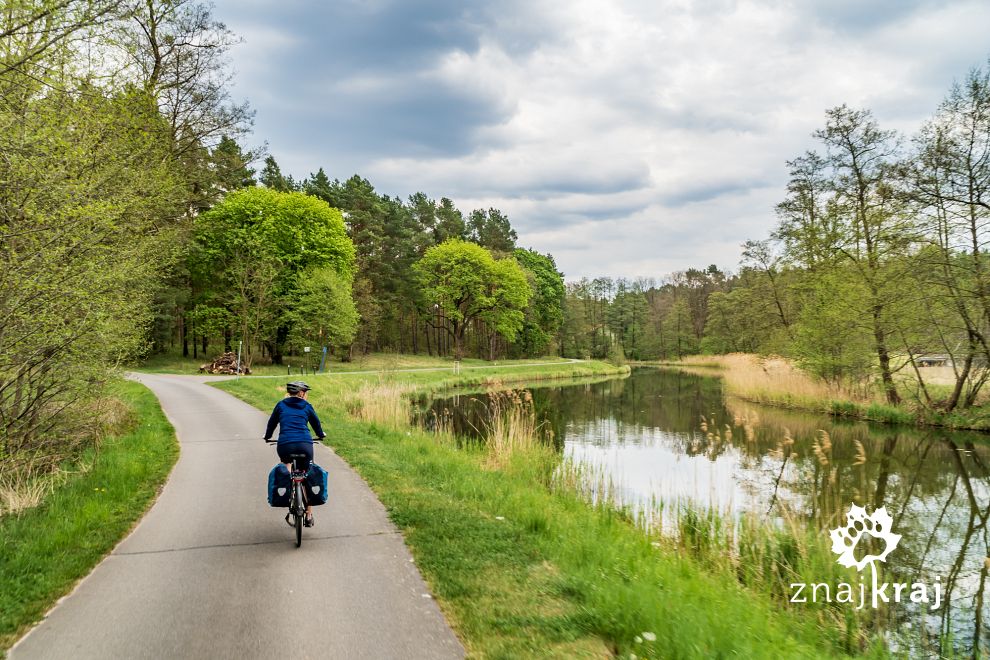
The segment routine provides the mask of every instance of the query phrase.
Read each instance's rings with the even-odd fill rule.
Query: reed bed
[[[409,384],[399,383],[381,376],[377,382],[364,382],[350,395],[345,405],[349,413],[359,420],[395,430],[404,429],[409,426],[412,408],[409,396],[415,388]]]
[[[812,377],[785,358],[772,356],[766,358],[750,354],[736,353],[726,355],[686,357],[680,364],[689,367],[718,367],[723,371],[722,376],[729,392],[734,395],[760,402],[796,402],[843,400],[864,403],[874,402],[872,396],[864,387],[845,384],[829,383]]]
[[[489,464],[496,467],[506,465],[516,454],[544,454],[551,444],[552,436],[548,426],[537,421],[530,391],[509,390],[504,392],[492,392],[488,394],[486,419],[483,431],[484,443],[489,456]]]

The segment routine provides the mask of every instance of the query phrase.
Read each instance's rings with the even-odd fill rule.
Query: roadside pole
[[[241,353],[242,349],[242,340],[239,341],[237,361],[235,371],[235,378],[239,378],[240,372]]]

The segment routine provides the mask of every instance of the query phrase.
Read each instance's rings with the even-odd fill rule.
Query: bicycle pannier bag
[[[288,468],[283,464],[277,464],[270,472],[268,480],[268,501],[270,506],[275,507],[287,507],[290,505],[292,486],[290,474]]]
[[[328,474],[326,470],[314,463],[311,463],[304,484],[307,501],[310,505],[317,506],[325,504],[328,499]]]

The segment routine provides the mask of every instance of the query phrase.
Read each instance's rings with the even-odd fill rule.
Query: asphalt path
[[[292,658],[462,658],[465,652],[445,621],[385,509],[363,480],[327,447],[316,445],[315,461],[329,471],[330,501],[315,509],[316,527],[304,528],[302,548],[294,548],[294,531],[283,521],[285,510],[269,508],[266,497],[267,474],[277,460],[273,447],[261,442],[268,415],[205,383],[210,378],[142,374],[135,377],[154,391],[178,434],[181,456],[158,500],[134,531],[31,631],[10,650],[10,658]]]

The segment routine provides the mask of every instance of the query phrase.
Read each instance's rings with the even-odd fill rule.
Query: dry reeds
[[[432,433],[435,439],[441,443],[453,446],[458,446],[458,441],[455,429],[454,418],[452,412],[445,407],[442,412],[431,411],[432,423],[427,425],[421,419],[420,428],[421,431]]]
[[[57,486],[64,482],[67,473],[57,468],[38,471],[29,467],[19,471],[5,471],[0,474],[0,517],[11,514],[15,514],[40,505],[48,496],[52,494]]]
[[[723,371],[722,376],[729,394],[760,402],[772,402],[827,401],[837,399],[863,402],[863,394],[843,385],[832,385],[811,376],[783,357],[762,357],[750,354],[737,353],[717,356],[689,356],[681,362],[686,367],[720,367]]]
[[[517,452],[530,452],[547,447],[542,423],[537,421],[530,391],[510,391],[504,392],[493,392],[488,395],[486,422],[482,431],[492,462],[496,465],[503,465]]]
[[[362,421],[372,423],[395,430],[408,429],[411,417],[411,405],[408,395],[414,390],[413,386],[394,382],[383,378],[376,383],[363,383],[357,391],[353,392],[346,406],[351,415]]]

